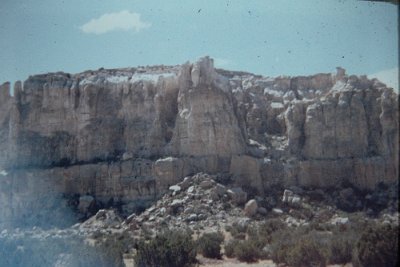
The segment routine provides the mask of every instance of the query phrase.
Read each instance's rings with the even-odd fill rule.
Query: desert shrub
[[[312,266],[317,266],[321,267],[326,266],[327,261],[329,252],[326,246],[321,246],[321,243],[314,237],[310,235],[306,235],[301,238],[296,242],[294,246],[288,254],[288,258],[286,259],[286,263],[293,267]]]
[[[383,266],[388,267],[393,266],[397,266],[398,262],[398,234],[399,230],[398,226],[394,226],[389,224],[383,224],[385,225],[375,226],[376,227],[371,226],[366,229],[362,234],[358,242],[357,242],[354,260],[353,264],[356,265],[362,264],[360,265],[366,267],[373,266]]]
[[[248,224],[246,223],[239,222],[235,222],[232,224],[231,233],[233,232],[242,233],[246,233],[246,232],[248,228]]]
[[[273,233],[287,228],[287,225],[280,220],[278,219],[271,219],[255,227],[248,227],[247,232],[249,239],[253,241],[257,247],[261,249],[272,241],[272,235]]]
[[[293,231],[293,230],[289,231],[285,229],[276,232],[272,235],[271,250],[272,250],[271,257],[274,262],[279,263],[287,263],[288,256],[289,252],[293,249],[294,243],[297,237]]]
[[[325,266],[329,256],[328,241],[327,237],[305,227],[300,227],[295,229],[288,228],[277,232],[272,236],[271,249],[271,256],[273,261],[277,263],[284,263],[293,266]]]
[[[174,230],[164,230],[148,241],[140,241],[137,246],[137,253],[135,256],[135,261],[138,267],[182,267],[191,266],[196,263],[196,250],[194,241],[192,239],[191,235],[188,231]]]
[[[235,222],[231,225],[233,226],[227,226],[226,229],[227,231],[231,233],[231,234],[235,239],[239,239],[244,240],[246,237],[246,233],[248,228],[248,224],[245,223]]]
[[[345,264],[351,262],[352,260],[353,251],[357,241],[357,234],[351,231],[335,231],[332,236],[329,245],[329,262],[332,264]]]
[[[224,248],[225,252],[225,254],[228,258],[232,258],[235,257],[235,249],[239,242],[237,239],[233,239],[231,240],[225,244]]]
[[[237,258],[239,261],[248,262],[254,262],[258,260],[259,256],[259,250],[255,245],[255,243],[250,240],[242,240],[237,243],[234,249],[234,254]]]
[[[205,233],[199,238],[197,242],[199,251],[204,257],[211,258],[215,258],[220,259],[222,255],[221,254],[220,249],[221,251],[221,245],[224,240],[224,237],[221,232],[214,232],[212,233]]]
[[[324,223],[313,221],[308,226],[308,227],[310,230],[321,231],[331,231],[336,228],[334,225],[330,224]]]
[[[287,225],[278,219],[272,219],[253,227],[248,227],[247,231],[248,239],[252,244],[258,251],[258,257],[262,259],[269,258],[271,253],[270,249],[265,249],[267,245],[271,244],[272,238],[273,233],[287,228]]]

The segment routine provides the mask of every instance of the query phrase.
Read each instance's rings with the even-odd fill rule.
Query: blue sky
[[[278,1],[258,0],[205,0],[199,1],[177,0],[171,1],[131,0],[2,0],[0,4],[0,83],[7,81],[24,80],[31,74],[59,71],[75,73],[89,69],[127,67],[159,64],[174,65],[206,55],[213,57],[217,66],[222,68],[247,71],[267,76],[290,75],[305,75],[323,72],[334,72],[336,66],[343,66],[350,74],[365,74],[385,77],[387,83],[397,87],[398,55],[397,6],[390,4],[365,1],[327,0]]]

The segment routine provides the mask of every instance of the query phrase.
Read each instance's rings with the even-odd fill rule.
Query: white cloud
[[[84,33],[102,34],[113,31],[126,31],[133,30],[137,32],[142,30],[151,26],[151,24],[147,22],[141,21],[141,15],[137,13],[125,10],[115,13],[108,13],[104,14],[98,18],[93,19],[81,26],[80,28]]]
[[[399,68],[397,67],[394,68],[385,70],[383,70],[373,74],[368,75],[369,78],[376,78],[384,83],[389,87],[392,87],[395,91],[399,92]]]

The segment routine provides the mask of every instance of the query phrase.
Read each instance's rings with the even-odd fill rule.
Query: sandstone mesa
[[[120,202],[127,215],[140,203],[150,203],[161,197],[171,186],[183,181],[185,177],[200,172],[230,176],[236,186],[255,191],[261,195],[274,185],[323,188],[346,182],[362,190],[371,190],[379,183],[390,183],[398,180],[398,95],[376,79],[370,80],[365,76],[349,76],[339,67],[336,74],[317,74],[312,76],[268,78],[248,73],[215,69],[211,58],[205,57],[192,64],[188,63],[178,66],[160,66],[90,71],[76,74],[54,73],[31,76],[24,83],[16,82],[13,96],[9,95],[10,83],[0,85],[0,171],[0,199],[3,206],[0,211],[0,224],[7,225],[46,205],[42,197],[47,194],[77,195],[82,197],[81,205],[91,197],[100,203]]]

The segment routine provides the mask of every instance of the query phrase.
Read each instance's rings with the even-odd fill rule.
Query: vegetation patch
[[[221,251],[221,245],[224,240],[224,235],[220,232],[213,232],[211,233],[204,233],[197,241],[197,246],[199,250],[199,251],[204,257],[211,258],[220,259],[222,258]]]
[[[135,262],[138,267],[184,267],[193,266],[196,262],[196,247],[189,231],[175,230],[164,230],[153,238],[147,241],[143,240],[139,241],[137,245],[137,253],[135,256]]]

